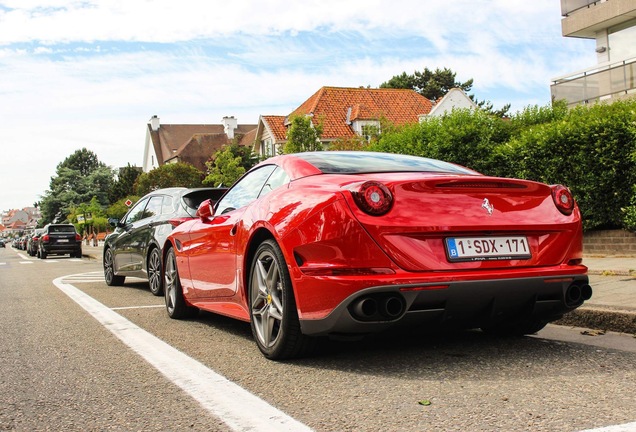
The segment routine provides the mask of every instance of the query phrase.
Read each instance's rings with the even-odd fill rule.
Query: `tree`
[[[468,94],[473,87],[473,78],[463,83],[456,80],[456,73],[447,68],[432,71],[425,67],[423,72],[415,71],[413,75],[409,75],[404,72],[391,78],[390,80],[381,84],[379,88],[389,88],[412,89],[430,100],[434,103],[445,95],[453,88],[459,88]],[[487,112],[498,117],[502,117],[506,116],[510,108],[510,104],[507,104],[499,110],[494,110],[492,102],[476,100],[474,95],[468,96],[481,108]]]
[[[323,150],[322,144],[319,140],[323,130],[322,122],[314,125],[310,116],[305,116],[299,115],[291,118],[291,124],[288,131],[288,139],[284,149],[284,153],[294,153],[310,151],[318,151]]]
[[[434,72],[425,67],[423,72],[415,71],[413,75],[407,75],[405,71],[400,75],[395,76],[388,81],[381,84],[379,88],[397,88],[412,89],[433,102],[437,101],[453,88],[459,88],[468,93],[472,88],[473,78],[463,83],[455,80],[456,74],[446,67],[442,70],[437,68]]]
[[[256,158],[249,147],[241,146],[235,143],[224,147],[213,155],[210,160],[205,163],[208,168],[208,174],[202,183],[210,186],[220,186],[218,185],[228,186],[232,184],[256,163]]]
[[[112,204],[123,198],[133,194],[135,182],[141,173],[142,173],[141,168],[128,164],[127,166],[120,169],[117,178],[114,182],[109,192],[109,202]]]
[[[49,188],[42,197],[40,205],[44,222],[49,223],[55,220],[61,221],[66,220],[72,208],[84,203],[89,203],[94,196],[103,207],[108,204],[108,193],[113,181],[113,171],[104,164],[100,162],[95,154],[84,148],[73,153],[57,166],[56,175],[51,178]]]
[[[165,164],[146,173],[141,174],[137,179],[134,187],[136,195],[142,196],[156,189],[172,187],[185,187],[190,188],[197,187],[201,187],[204,174],[191,164],[180,162],[177,163]]]

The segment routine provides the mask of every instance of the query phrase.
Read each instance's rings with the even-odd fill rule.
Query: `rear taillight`
[[[75,235],[75,240],[77,241],[81,241],[82,239],[82,238],[77,232]]]
[[[374,216],[379,216],[385,214],[390,210],[393,203],[393,198],[391,192],[384,184],[373,181],[369,181],[362,184],[357,191],[355,190],[351,192],[357,205],[365,212]]]
[[[173,228],[175,228],[181,224],[187,221],[193,219],[191,218],[175,218],[173,219],[168,220],[168,221]]]
[[[49,236],[48,234],[43,236],[42,236],[41,240],[44,242],[48,242],[49,240]]]
[[[575,202],[573,197],[569,189],[562,185],[551,185],[552,192],[552,196],[556,206],[559,210],[559,211],[565,215],[571,215],[574,209]]]

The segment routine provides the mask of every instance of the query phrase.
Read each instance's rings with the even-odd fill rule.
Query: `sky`
[[[260,115],[287,115],[323,86],[352,87],[377,87],[397,74],[449,67],[460,82],[474,79],[471,93],[479,100],[491,101],[497,109],[510,102],[512,114],[529,106],[550,104],[550,80],[595,65],[595,41],[562,37],[560,0],[305,0],[301,1],[275,0],[0,0],[0,211],[31,206],[45,194],[58,164],[77,150],[87,147],[107,166],[142,165],[146,126],[153,114],[159,116],[162,124],[220,124],[223,116],[235,116],[240,124],[257,124]]]

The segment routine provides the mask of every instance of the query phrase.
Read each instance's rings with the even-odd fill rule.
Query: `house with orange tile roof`
[[[232,116],[224,117],[221,124],[161,124],[159,117],[155,115],[149,121],[147,125],[142,170],[146,172],[168,163],[184,162],[192,164],[201,171],[206,171],[205,162],[217,151],[225,145],[236,142],[240,145],[246,145],[251,146],[255,138],[257,124],[247,124],[239,125],[237,119]]]
[[[325,148],[338,139],[349,139],[361,136],[369,126],[379,129],[381,120],[396,125],[419,122],[420,116],[430,113],[433,106],[430,100],[412,90],[404,89],[351,88],[339,87],[323,87],[287,116],[260,116],[253,152],[261,156],[272,156],[280,150],[286,141],[286,133],[292,117],[297,115],[312,116],[312,123],[321,122],[323,127],[321,140]]]

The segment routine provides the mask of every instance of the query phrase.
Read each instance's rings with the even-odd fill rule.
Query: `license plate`
[[[446,238],[446,248],[449,261],[477,261],[498,260],[529,259],[531,254],[527,238],[524,236],[503,236],[501,237],[468,237]]]
[[[70,241],[67,239],[58,239],[57,242],[60,243],[67,243]]]

